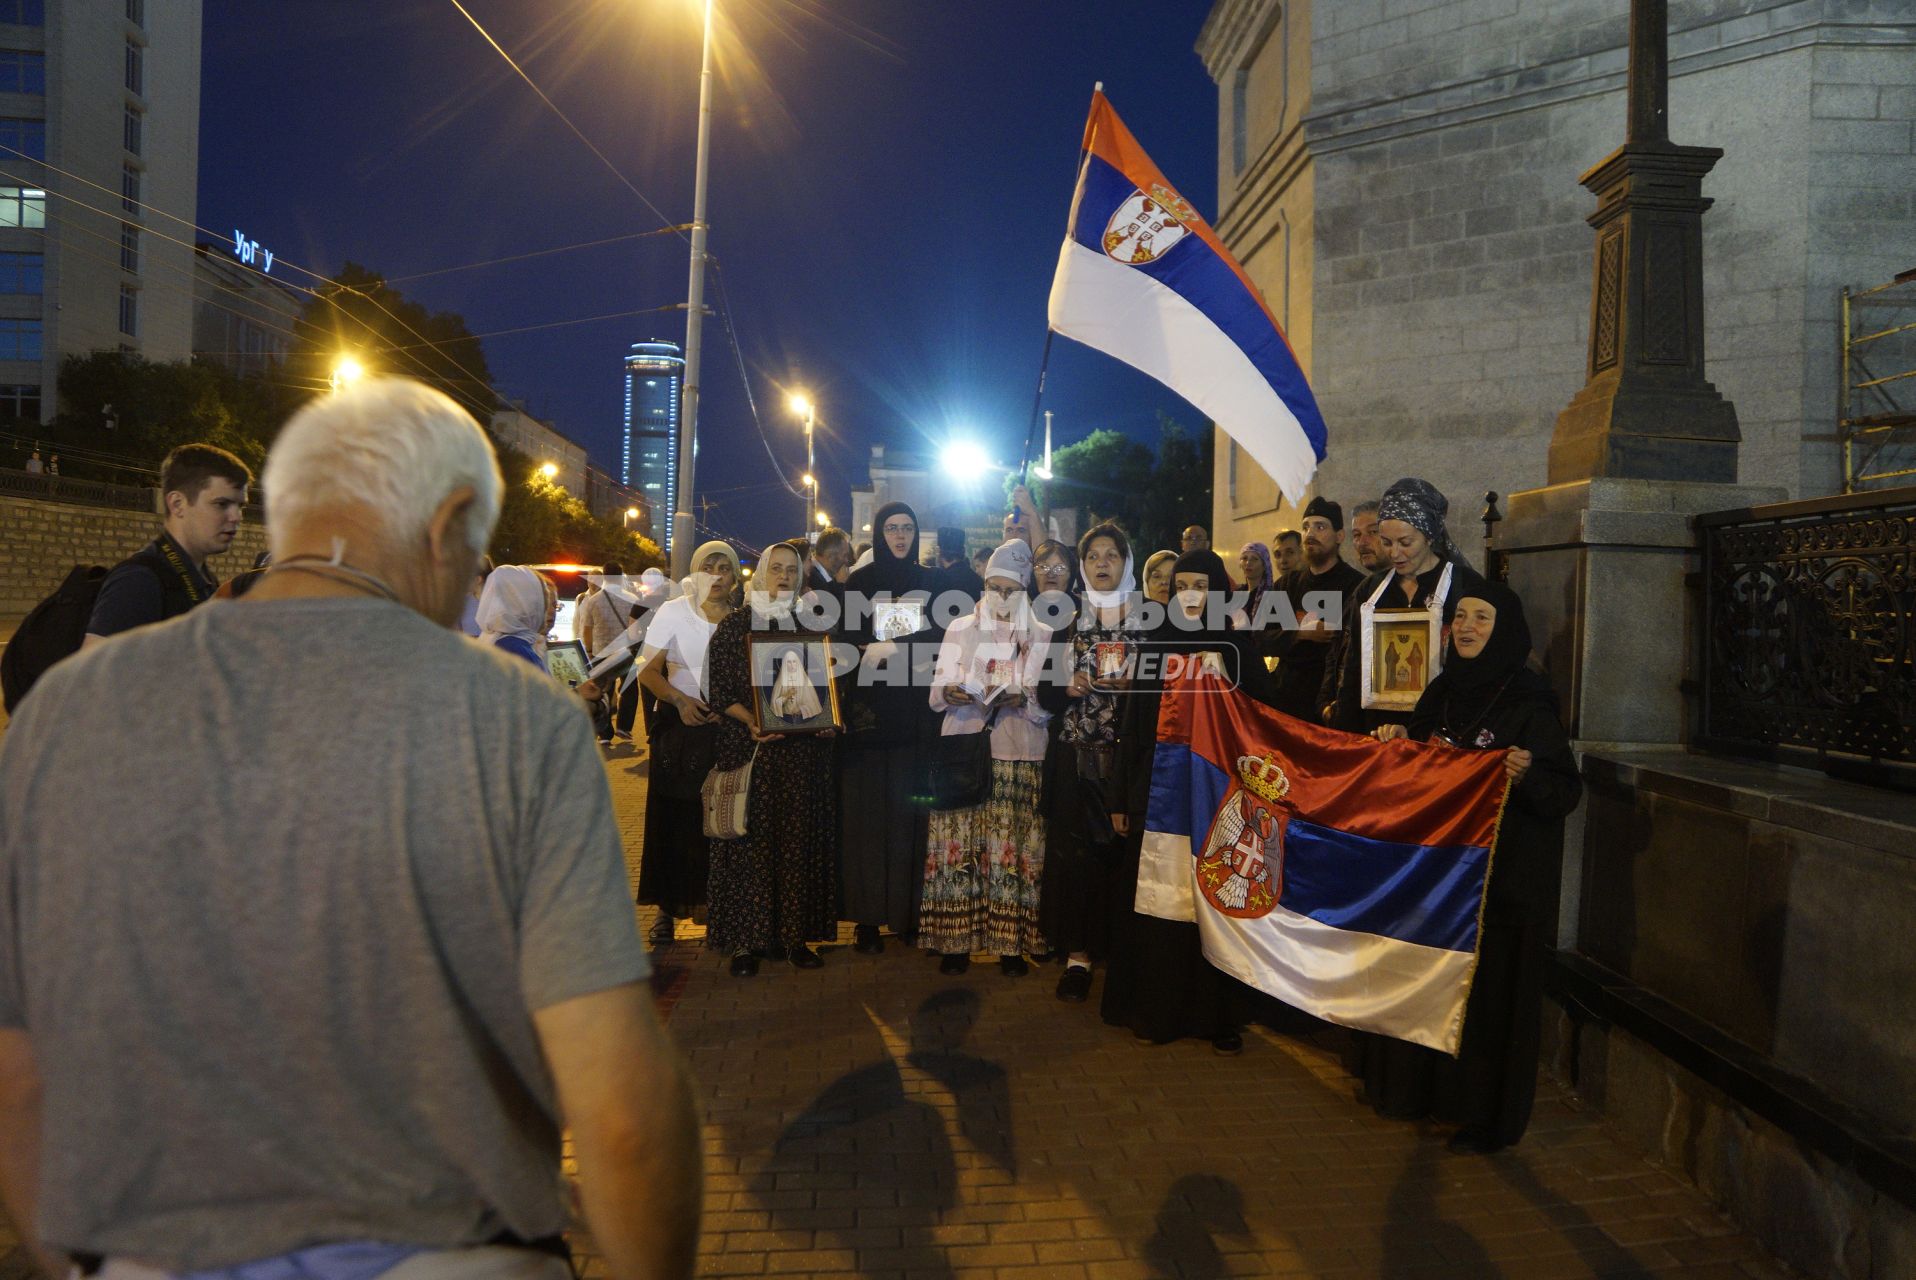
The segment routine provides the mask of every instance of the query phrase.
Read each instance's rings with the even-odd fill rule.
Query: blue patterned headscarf
[[[1378,521],[1395,520],[1411,525],[1428,539],[1434,552],[1439,558],[1448,559],[1453,551],[1445,523],[1448,507],[1447,499],[1430,482],[1417,478],[1403,478],[1391,485],[1385,492],[1378,508]]]

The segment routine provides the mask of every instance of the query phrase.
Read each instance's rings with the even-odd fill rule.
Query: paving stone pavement
[[[675,942],[657,953],[672,1031],[695,1076],[705,1115],[706,1203],[700,1274],[1091,1280],[1249,1276],[1496,1278],[1685,1276],[1721,1280],[1792,1275],[1687,1185],[1631,1152],[1573,1098],[1546,1081],[1529,1135],[1517,1149],[1490,1158],[1454,1156],[1445,1150],[1446,1128],[1386,1122],[1355,1101],[1334,1030],[1287,1036],[1255,1027],[1241,1056],[1222,1059],[1199,1041],[1147,1048],[1099,1021],[1095,1002],[1071,1007],[1054,999],[1055,965],[1010,980],[983,961],[962,978],[941,977],[933,960],[889,938],[882,957],[851,952],[848,928],[812,973],[767,960],[756,979],[734,979],[684,923]],[[644,749],[621,745],[606,761],[635,879],[642,844]]]

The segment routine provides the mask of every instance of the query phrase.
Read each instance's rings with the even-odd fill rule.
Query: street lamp
[[[639,518],[640,514],[640,510],[634,506],[626,509],[623,514],[624,520],[624,527],[629,530],[631,522]]]
[[[678,446],[677,507],[672,519],[671,552],[674,578],[684,578],[690,571],[694,524],[691,507],[695,473],[695,447],[700,396],[700,378],[704,305],[704,275],[708,227],[706,222],[712,81],[714,0],[703,0],[703,37],[696,150],[693,218],[691,226],[685,357],[682,391],[683,403]]]
[[[544,477],[547,481],[553,481],[556,477],[558,473],[558,468],[555,463],[548,462],[539,467],[539,474]]]
[[[334,362],[330,377],[330,390],[336,394],[345,386],[358,381],[365,376],[366,371],[363,365],[352,355],[341,355]]]
[[[807,456],[807,471],[804,479],[807,489],[808,525],[810,515],[815,511],[817,498],[817,487],[813,472],[814,464],[813,444],[816,415],[816,404],[804,393],[794,393],[789,397],[788,405],[792,412],[805,418],[805,436]]]
[[[823,511],[819,511],[815,513],[816,524],[822,528],[830,526],[830,519],[827,513]]]

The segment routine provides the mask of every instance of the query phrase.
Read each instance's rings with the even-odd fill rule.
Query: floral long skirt
[[[931,812],[920,917],[920,943],[928,950],[943,953],[1013,955],[1044,950],[1038,919],[1045,846],[1044,824],[1038,810],[1042,763],[993,760],[990,792],[984,803],[967,809]]]

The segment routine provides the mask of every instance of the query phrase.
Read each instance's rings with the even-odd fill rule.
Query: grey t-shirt
[[[332,1240],[377,1240],[438,1246],[553,1234],[565,1226],[555,1100],[529,1011],[647,977],[606,781],[586,715],[547,675],[385,601],[319,599],[221,603],[109,640],[57,665],[33,688],[0,747],[0,1026],[28,1029],[44,1085],[40,1228],[53,1245],[185,1270],[221,1267]]]

